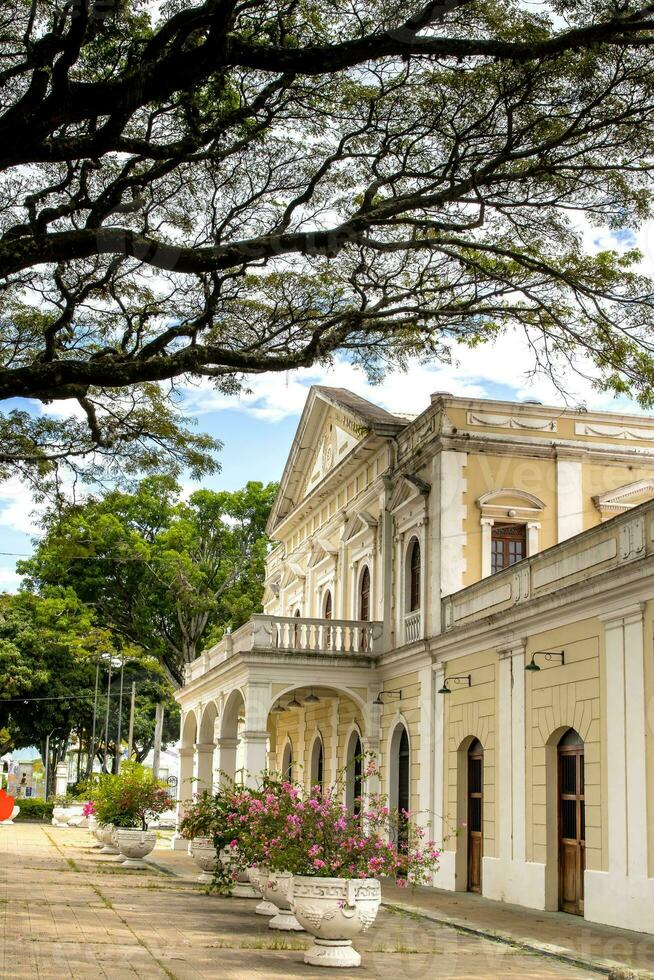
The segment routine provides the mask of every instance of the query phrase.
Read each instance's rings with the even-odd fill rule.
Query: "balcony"
[[[371,622],[329,619],[318,619],[255,614],[250,620],[232,634],[226,634],[218,644],[203,653],[184,669],[186,684],[198,678],[235,655],[248,652],[306,654],[377,656],[382,652],[383,623],[377,621]]]
[[[407,613],[404,618],[404,643],[406,644],[417,641],[421,638],[421,611],[420,609]]]

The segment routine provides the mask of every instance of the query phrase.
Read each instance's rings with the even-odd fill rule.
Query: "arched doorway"
[[[419,610],[421,602],[421,561],[420,544],[417,538],[414,538],[411,546],[409,556],[408,597],[408,612]]]
[[[399,723],[393,733],[390,749],[390,771],[389,800],[391,807],[397,809],[402,815],[402,811],[409,812],[410,806],[410,744],[407,730],[404,724]],[[399,845],[406,844],[408,839],[408,822],[406,818],[400,817],[397,830],[397,841]]]
[[[301,643],[300,640],[300,626],[297,622],[293,627],[293,647],[296,649],[300,648]],[[295,610],[294,619],[299,620],[301,616],[301,612],[299,608]]]
[[[468,849],[467,891],[481,893],[482,877],[483,835],[483,748],[478,739],[474,739],[468,750],[467,811]]]
[[[323,618],[328,620],[332,619],[333,612],[332,595],[331,591],[329,588],[325,593],[323,605]],[[325,631],[325,645],[326,649],[331,649],[332,643],[332,630],[329,626]]]
[[[583,916],[584,904],[585,832],[584,744],[575,729],[568,729],[558,742],[558,807],[559,867],[559,910]]]
[[[365,622],[370,621],[370,573],[367,564],[363,569],[360,582],[359,609],[359,620]],[[361,649],[365,651],[368,649],[369,644],[367,631],[362,628],[361,645]]]

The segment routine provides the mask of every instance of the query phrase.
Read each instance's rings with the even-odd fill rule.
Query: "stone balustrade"
[[[418,641],[421,637],[421,610],[416,610],[405,615],[404,620],[404,644]]]
[[[208,671],[236,654],[253,651],[274,652],[318,653],[343,655],[354,654],[373,656],[381,653],[383,626],[381,622],[291,617],[260,614],[255,614],[245,624],[232,634],[225,634],[220,642],[186,666],[185,679],[187,683],[202,676]]]

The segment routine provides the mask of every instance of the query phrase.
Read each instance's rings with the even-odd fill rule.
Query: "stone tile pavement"
[[[302,963],[302,951],[310,942],[303,934],[279,935],[267,930],[266,919],[253,913],[253,902],[208,895],[195,881],[195,868],[186,854],[170,851],[164,839],[154,852],[154,865],[144,872],[124,870],[111,859],[91,849],[88,832],[33,824],[0,827],[0,978],[19,980],[26,978],[112,978],[168,978],[172,980],[251,980],[298,977],[314,980],[330,975],[326,970],[307,967]],[[356,945],[363,954],[363,968],[353,973],[360,978],[419,980],[433,977],[472,980],[499,977],[524,980],[582,979],[599,975],[593,969],[571,965],[452,927],[405,910],[383,908],[373,929]],[[402,891],[402,904],[408,904],[412,896]]]

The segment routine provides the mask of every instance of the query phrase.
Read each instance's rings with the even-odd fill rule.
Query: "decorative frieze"
[[[557,421],[553,419],[536,418],[528,416],[498,415],[468,411],[467,420],[468,425],[510,429],[557,432]]]
[[[654,429],[650,428],[643,428],[627,425],[620,426],[610,425],[592,422],[577,422],[575,425],[575,434],[580,436],[593,437],[600,437],[630,441],[654,441]]]

